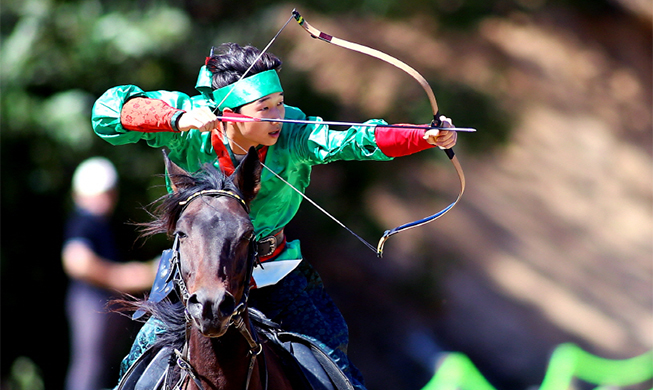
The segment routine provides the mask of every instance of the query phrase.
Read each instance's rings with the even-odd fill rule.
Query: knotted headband
[[[273,69],[258,73],[244,78],[236,82],[213,91],[212,88],[212,74],[205,65],[201,69],[196,85],[196,89],[201,92],[204,97],[215,102],[220,110],[227,108],[235,108],[255,101],[270,94],[283,91],[277,72]]]

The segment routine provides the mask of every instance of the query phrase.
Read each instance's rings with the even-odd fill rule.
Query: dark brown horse
[[[172,361],[176,361],[165,377],[159,380],[156,388],[253,390],[266,389],[278,390],[304,388],[305,383],[294,374],[284,372],[285,365],[277,351],[261,339],[251,324],[247,306],[250,278],[257,259],[254,242],[254,229],[248,214],[249,204],[258,192],[261,169],[257,154],[252,148],[232,177],[226,177],[208,164],[199,176],[189,174],[166,158],[167,176],[173,192],[165,197],[155,213],[157,219],[146,226],[146,234],[165,232],[174,238],[172,265],[179,296],[177,318],[161,319],[169,324],[177,321],[182,334],[176,348],[168,348],[168,352],[175,350]],[[159,318],[166,311],[141,302],[141,307]]]

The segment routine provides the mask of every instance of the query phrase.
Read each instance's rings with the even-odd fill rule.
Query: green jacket
[[[130,131],[123,128],[120,121],[120,114],[123,104],[132,97],[147,97],[163,100],[173,107],[186,111],[203,106],[211,106],[211,102],[200,95],[190,97],[184,93],[165,91],[145,92],[136,86],[129,85],[115,87],[107,91],[96,102],[91,113],[94,132],[113,145],[135,143],[142,140],[154,148],[168,147],[170,160],[190,172],[197,171],[206,162],[219,167],[217,156],[211,142],[210,133],[193,130],[185,132],[144,132]],[[342,160],[364,160],[387,161],[393,159],[384,154],[376,144],[374,127],[352,127],[344,131],[331,129],[326,125],[309,125],[284,123],[277,143],[269,148],[264,163],[303,193],[309,184],[312,166]],[[261,189],[251,205],[251,216],[258,239],[274,234],[284,227],[296,214],[302,201],[301,195],[263,168],[261,180]],[[274,260],[298,260],[302,258],[299,241],[289,241],[285,250]],[[320,120],[320,118],[309,118],[298,108],[286,106],[285,118]],[[387,124],[381,120],[372,120],[368,123]]]

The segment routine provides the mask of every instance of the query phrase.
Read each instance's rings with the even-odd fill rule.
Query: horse
[[[278,390],[311,388],[303,377],[294,370],[280,351],[270,343],[263,341],[251,321],[247,304],[253,268],[258,260],[256,250],[253,225],[248,214],[250,202],[254,199],[260,186],[261,165],[256,151],[251,148],[234,173],[229,178],[208,163],[199,174],[190,174],[172,162],[164,152],[166,172],[172,192],[164,197],[154,213],[155,220],[145,224],[144,235],[165,233],[174,238],[172,253],[172,272],[179,297],[177,302],[154,303],[143,300],[133,306],[147,311],[164,322],[172,335],[161,343],[171,343],[158,349],[158,355],[163,354],[167,356],[159,365],[168,365],[163,376],[152,379],[140,388],[171,389]],[[138,384],[128,385],[129,379],[123,378],[118,389],[139,388]],[[139,371],[138,375],[146,375],[148,367]]]

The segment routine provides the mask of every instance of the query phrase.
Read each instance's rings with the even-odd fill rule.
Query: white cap
[[[96,195],[108,191],[116,186],[118,175],[113,165],[108,159],[101,157],[93,157],[82,162],[77,168],[73,176],[73,188],[74,192],[80,195]]]

